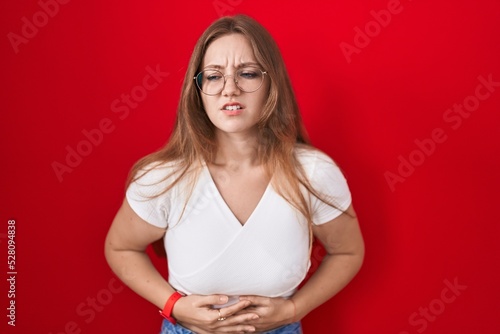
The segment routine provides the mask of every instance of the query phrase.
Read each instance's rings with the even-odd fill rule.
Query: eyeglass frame
[[[237,86],[240,91],[247,93],[251,93],[255,92],[261,88],[264,81],[264,76],[269,74],[265,71],[259,68],[251,67],[254,68],[260,71],[262,75],[262,80],[258,88],[252,91],[246,91],[241,88],[238,84],[238,80],[236,79],[234,74],[228,74],[226,75],[219,70],[215,69],[212,69],[208,68],[201,71],[193,78],[198,89],[204,94],[210,96],[214,96],[220,94],[224,89],[227,82],[226,77],[231,76],[232,76],[236,86]],[[203,91],[203,90],[199,85],[197,79],[197,77],[205,71],[209,71],[209,70],[220,73],[224,79],[224,82],[222,87],[220,91],[214,94],[209,94]],[[242,70],[244,69],[240,69],[235,72],[243,71]]]

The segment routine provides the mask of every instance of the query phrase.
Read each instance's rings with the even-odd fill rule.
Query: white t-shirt
[[[272,297],[290,297],[305,277],[309,268],[309,232],[306,219],[273,189],[269,184],[256,208],[244,225],[240,224],[223,199],[215,185],[206,164],[202,169],[186,207],[187,180],[182,180],[167,192],[157,197],[150,198],[166,189],[170,179],[161,181],[172,171],[172,165],[165,164],[147,173],[128,188],[126,196],[131,207],[144,221],[161,228],[166,228],[165,242],[169,273],[169,282],[174,289],[190,294],[258,295]],[[339,169],[327,155],[316,150],[296,149],[297,155],[313,187],[343,210],[347,209],[351,202],[351,195],[344,177]],[[309,194],[314,224],[322,224],[330,221],[340,215],[340,211],[322,202]]]

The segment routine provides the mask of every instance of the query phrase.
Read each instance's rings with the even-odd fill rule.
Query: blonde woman
[[[302,333],[300,319],[339,292],[357,273],[363,261],[364,245],[346,181],[336,164],[326,155],[309,144],[283,60],[276,44],[268,32],[256,21],[244,15],[217,19],[202,35],[196,45],[186,73],[173,134],[164,148],[140,160],[132,169],[125,199],[112,224],[105,243],[105,255],[112,269],[131,289],[158,307],[163,318],[162,333]],[[169,275],[167,282],[154,268],[145,251],[148,245],[163,238],[167,256]],[[321,265],[308,282],[298,289],[310,266],[309,260],[313,235],[324,245],[327,253]]]

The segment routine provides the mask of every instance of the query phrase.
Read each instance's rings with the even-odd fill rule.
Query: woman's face
[[[269,82],[267,75],[263,75],[263,82],[259,89],[250,93],[242,91],[235,83],[234,78],[238,70],[244,70],[239,77],[241,83],[253,73],[261,74],[259,70],[263,70],[257,63],[250,42],[242,34],[233,34],[220,37],[211,43],[203,57],[202,70],[212,69],[220,71],[226,78],[226,83],[222,91],[215,95],[208,95],[201,93],[202,101],[207,115],[219,133],[238,133],[254,135],[256,134],[258,120],[268,96]],[[223,82],[223,78],[209,77],[210,80],[219,80]]]

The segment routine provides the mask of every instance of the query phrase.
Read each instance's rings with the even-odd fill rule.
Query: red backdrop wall
[[[305,333],[464,333],[499,333],[499,221],[498,204],[500,139],[498,135],[500,98],[500,3],[496,1],[386,1],[284,1],[279,3],[255,0],[154,1],[150,2],[45,0],[9,1],[1,3],[2,89],[0,93],[2,153],[0,207],[1,291],[2,333],[158,333],[161,320],[156,309],[123,286],[110,271],[103,256],[103,243],[108,227],[123,198],[125,177],[134,161],[162,146],[170,134],[185,69],[193,46],[204,29],[220,15],[248,13],[268,28],[280,45],[313,143],[331,155],[342,166],[350,185],[366,242],[366,261],[360,273],[344,291],[303,319]],[[321,260],[321,249],[314,249],[313,270]],[[9,269],[9,248],[16,261]],[[15,326],[8,325],[10,315],[15,313]],[[165,274],[165,262],[154,260]]]

